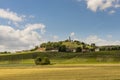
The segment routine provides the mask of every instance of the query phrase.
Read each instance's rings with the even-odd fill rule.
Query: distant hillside
[[[110,45],[106,46],[101,46],[99,47],[101,51],[109,51],[116,50],[120,50],[120,45]]]
[[[94,50],[96,47],[94,43],[90,45],[83,42],[82,42],[75,40],[76,41],[70,40],[64,40],[66,41],[52,42],[42,43],[40,46],[40,48],[44,48],[47,50],[45,51],[54,50],[58,50],[60,52],[76,52],[89,51],[94,51]]]

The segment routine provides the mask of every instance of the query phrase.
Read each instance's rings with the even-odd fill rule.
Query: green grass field
[[[26,53],[14,54],[4,55],[0,55],[0,80],[120,80],[120,51],[109,51],[105,52],[86,53],[41,53],[37,52],[34,56],[34,52]],[[34,58],[36,55],[39,56],[43,57],[45,56],[49,58],[50,58],[51,64],[52,65],[44,65],[36,66],[34,63]]]
[[[60,65],[62,64],[58,65],[54,65],[44,66],[24,66],[12,67],[14,66],[10,67],[0,67],[0,80],[120,80],[120,64],[73,64],[75,65],[71,64]]]
[[[43,58],[41,57],[48,57],[51,61],[52,64],[86,64],[95,63],[95,64],[99,63],[97,64],[102,63],[120,63],[120,51],[100,51],[102,52],[98,52],[82,53],[67,53],[53,52],[55,53],[51,52],[47,52],[43,53],[39,52],[28,52],[24,53],[8,54],[5,55],[1,54],[0,57],[0,65],[3,64],[3,65],[6,64],[34,64],[34,59],[39,56],[39,57]]]

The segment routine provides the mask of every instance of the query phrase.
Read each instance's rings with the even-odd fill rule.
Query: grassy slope
[[[120,63],[120,51],[107,51],[103,52],[99,52],[85,53],[44,53],[34,52],[24,53],[4,55],[0,55],[0,60],[1,58],[0,64],[18,64],[18,63],[22,65],[28,64],[30,65],[34,65],[34,61],[33,57],[36,56],[45,57],[43,56],[48,57],[49,57],[51,61],[52,64],[86,64],[90,63],[88,64],[97,63],[95,64],[100,63]]]
[[[34,59],[23,59],[15,62],[7,61],[2,61],[2,63],[8,63],[5,65],[0,65],[0,80],[119,80],[120,78],[120,64],[106,64],[109,63],[120,63],[118,62],[114,62],[113,58],[114,59],[117,56],[119,59],[119,55],[115,53],[120,53],[120,51],[114,51],[112,52],[107,52],[89,53],[84,54],[82,53],[46,53],[39,53],[40,56],[45,56],[49,57],[53,65],[42,66],[38,66],[34,65]],[[104,64],[94,64],[96,63],[106,63]],[[30,53],[23,53],[28,55]],[[14,64],[16,63],[21,63],[19,64]],[[16,55],[18,54],[13,54]],[[95,61],[98,60],[97,62]],[[7,64],[10,63],[9,65]],[[87,64],[90,63],[92,64]],[[112,55],[110,55],[111,53]],[[113,55],[114,53],[115,55]],[[99,62],[100,61],[102,62]]]

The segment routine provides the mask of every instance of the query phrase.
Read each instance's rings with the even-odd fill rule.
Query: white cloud
[[[101,10],[105,10],[109,8],[119,8],[120,6],[120,2],[119,4],[120,1],[118,0],[86,0],[87,5],[88,6],[86,7],[94,12],[99,11],[97,10],[103,11]]]
[[[57,35],[53,35],[55,36],[52,36],[53,40],[54,41],[58,41],[59,37]]]
[[[55,39],[55,40],[59,38],[59,37],[55,35],[54,37],[53,35],[53,39]]]
[[[102,0],[87,0],[87,8],[95,12],[96,12],[96,11],[101,4],[102,6]]]
[[[75,32],[71,32],[70,35],[71,39],[74,40],[79,40],[78,36],[76,36]]]
[[[108,45],[120,45],[120,41],[118,40],[115,41],[102,39],[95,35],[90,35],[92,36],[87,37],[84,41],[89,44],[94,43],[99,46]]]
[[[42,24],[29,24],[25,26],[27,28],[23,31],[26,33],[27,33],[34,30],[39,29],[40,29],[42,34],[46,33],[45,32],[45,26]]]
[[[25,28],[16,29],[12,26],[7,26],[9,25],[20,26],[20,23],[18,23],[23,21],[24,20],[25,22],[25,19],[33,18],[35,16],[32,16],[32,15],[28,17],[29,16],[21,15],[19,16],[17,13],[13,12],[8,9],[1,9],[0,7],[0,18],[4,19],[9,22],[6,24],[8,25],[0,25],[0,51],[9,51],[24,50],[33,48],[35,45],[39,45],[40,43],[44,42],[43,36],[45,32],[45,25],[43,24],[38,23],[34,24],[28,24],[23,27]],[[27,23],[22,23],[25,24]]]
[[[119,8],[120,6],[120,4],[118,4],[114,6],[116,7],[114,8]]]
[[[29,18],[35,18],[35,16],[31,15],[30,14]]]
[[[112,10],[108,13],[111,14],[113,14],[117,11]]]
[[[0,25],[0,51],[12,51],[21,50],[30,49],[32,48],[36,45],[38,45],[44,41],[42,38],[42,34],[41,36],[40,33],[35,30],[41,30],[39,31],[43,34],[44,31],[42,30],[45,30],[45,25],[41,24],[28,24],[30,25],[26,25],[26,28],[22,30],[18,29],[15,29],[10,26]]]
[[[10,20],[14,22],[20,22],[24,20],[22,19],[26,16],[21,15],[23,16],[18,16],[18,14],[9,10],[10,9],[1,9],[0,7],[0,18],[2,18]]]
[[[76,33],[72,32],[70,34],[71,37],[75,36],[75,34]]]

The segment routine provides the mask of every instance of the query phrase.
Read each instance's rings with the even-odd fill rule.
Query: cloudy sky
[[[38,45],[43,42],[50,41],[55,41],[64,40],[71,36],[72,39],[77,40],[83,41],[90,44],[91,43],[95,43],[99,46],[104,45],[120,45],[120,36],[119,38],[120,30],[120,0],[0,0],[0,51],[13,51],[17,50],[30,49],[34,47],[36,45]]]

